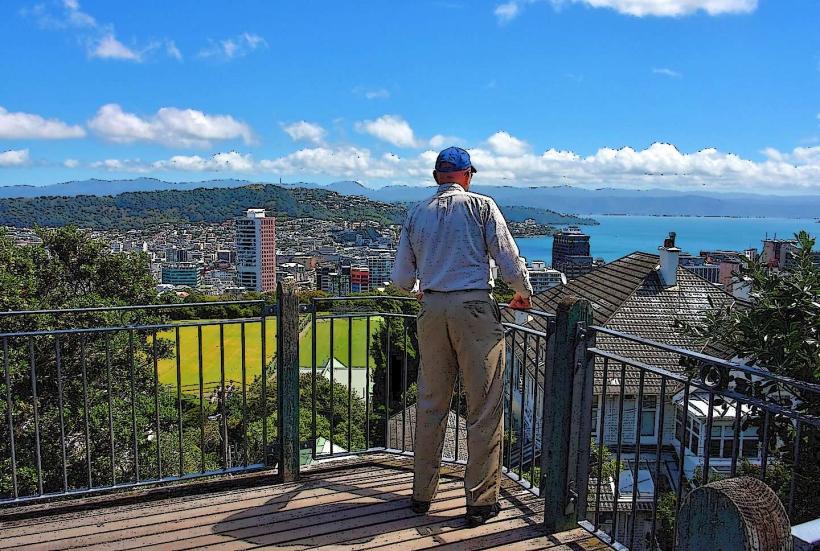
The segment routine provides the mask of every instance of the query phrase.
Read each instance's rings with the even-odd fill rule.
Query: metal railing
[[[414,386],[419,363],[415,322],[418,305],[414,298],[402,296],[356,296],[346,297],[313,298],[311,312],[311,344],[311,361],[302,370],[310,369],[311,457],[318,459],[372,451],[386,451],[409,454],[413,452],[416,419]],[[544,362],[550,332],[504,321],[504,327],[508,368],[505,375],[505,432],[502,463],[504,471],[527,487],[537,489],[535,457],[540,446],[541,431],[540,416],[535,414],[543,400]],[[443,461],[465,463],[467,458],[466,433],[466,403],[461,378],[457,376],[445,436]],[[554,326],[554,315],[530,309],[529,315],[543,318],[548,329]],[[354,424],[354,404],[365,414]],[[318,429],[320,417],[329,422],[324,431]],[[317,389],[323,382],[328,388]]]
[[[268,417],[276,408],[267,395],[266,376],[271,355],[267,344],[268,310],[264,301],[226,301],[218,302],[0,312],[0,352],[2,356],[0,450],[0,504],[28,502],[60,496],[82,494],[260,469],[269,464]],[[219,319],[172,321],[167,318],[199,312],[210,316],[223,312]],[[255,313],[249,316],[230,315],[243,310]]]
[[[268,396],[269,354],[265,330],[268,311],[262,301],[36,311],[0,314],[0,323],[16,330],[0,333],[2,356],[0,451],[0,503],[15,503],[59,496],[276,467],[286,480],[308,461],[376,451],[413,454],[416,420],[414,387],[419,359],[415,322],[418,304],[412,297],[362,296],[313,299],[307,323],[298,323],[298,304],[291,293],[286,311],[278,311],[277,346],[280,350],[276,394]],[[560,306],[556,314],[528,311],[535,324],[503,320],[507,365],[504,401],[505,419],[502,461],[505,474],[545,500],[544,525],[551,532],[581,524],[612,542],[635,549],[669,549],[674,541],[674,517],[689,489],[719,477],[754,474],[771,485],[795,519],[817,503],[817,478],[807,478],[806,443],[817,440],[820,420],[804,406],[818,403],[820,385],[800,382],[761,369],[592,325],[590,304],[580,301]],[[466,463],[466,407],[459,379],[451,401],[443,460]],[[222,306],[259,308],[258,315],[216,320],[168,321],[159,312]],[[242,373],[233,388],[226,369],[230,363]],[[269,440],[271,417],[277,412],[278,436]],[[249,348],[257,359],[248,362]]]
[[[820,510],[816,459],[801,453],[801,445],[820,436],[820,418],[801,405],[819,403],[820,385],[794,380],[760,368],[715,357],[598,326],[587,328],[587,366],[595,376],[595,396],[592,422],[598,461],[590,475],[587,526],[632,549],[671,549],[675,540],[675,518],[689,490],[717,479],[743,475],[759,477],[777,492],[790,519],[800,521]],[[628,356],[619,350],[638,351],[645,362]],[[674,363],[680,366],[676,371],[669,369]],[[814,466],[814,476],[805,470]]]

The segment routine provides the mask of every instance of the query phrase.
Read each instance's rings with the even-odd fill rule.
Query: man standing
[[[468,191],[475,169],[466,150],[451,146],[439,153],[433,175],[439,187],[435,195],[415,206],[408,214],[403,227],[392,275],[393,283],[407,290],[416,289],[422,305],[417,322],[421,361],[418,380],[417,424],[415,436],[415,466],[412,508],[417,514],[426,513],[437,490],[446,424],[456,376],[460,373],[466,390],[468,459],[464,478],[468,525],[476,526],[497,515],[500,509],[498,504],[503,430],[504,359],[504,337],[499,308],[492,295],[491,257],[495,261],[503,278],[516,292],[510,306],[517,309],[530,309],[531,286],[525,264],[497,206],[491,198]]]

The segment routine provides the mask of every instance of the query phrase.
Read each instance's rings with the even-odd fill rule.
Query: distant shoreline
[[[761,220],[771,219],[792,220],[812,220],[816,223],[820,223],[820,219],[815,219],[812,217],[761,216],[749,216],[727,215],[703,215],[681,214],[639,214],[617,213],[586,213],[584,214],[575,214],[578,216],[594,216],[623,217],[642,217],[665,218],[694,218],[717,219]]]

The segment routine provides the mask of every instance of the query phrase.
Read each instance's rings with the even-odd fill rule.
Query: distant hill
[[[127,192],[169,190],[187,190],[199,188],[225,188],[238,187],[252,183],[244,180],[227,179],[196,182],[184,182],[174,183],[152,178],[138,178],[125,180],[107,180],[93,179],[78,181],[72,181],[43,186],[28,186],[24,185],[6,186],[0,186],[0,198],[92,195],[96,196],[113,195]]]
[[[609,214],[680,216],[780,217],[791,218],[817,218],[820,214],[820,195],[804,196],[779,196],[742,193],[688,192],[660,190],[588,189],[567,186],[537,187],[493,186],[475,185],[470,190],[493,197],[499,205],[518,206],[530,206],[559,212],[586,215]],[[415,201],[434,192],[435,187],[388,186],[377,190],[367,190],[366,197],[388,202]]]
[[[232,188],[202,188],[187,190],[171,190],[128,192],[115,195],[95,196],[10,198],[0,199],[0,225],[23,227],[74,225],[99,229],[134,228],[166,223],[220,222],[241,214],[246,208],[266,208],[274,216],[307,217],[329,220],[372,220],[387,223],[401,222],[406,211],[401,205],[387,204],[356,196],[344,196],[328,190],[304,188],[286,188],[270,184],[251,184]]]
[[[663,190],[588,189],[568,186],[546,186],[528,187],[475,185],[472,190],[492,196],[500,205],[531,207],[564,213],[587,214],[603,214],[761,217],[785,217],[816,218],[820,212],[820,195],[792,196],[761,195],[748,193],[686,192]],[[91,180],[68,182],[45,186],[0,186],[0,197],[74,196],[79,195],[114,195],[126,192],[168,190],[190,190],[198,188],[236,188],[252,183],[247,181],[231,179],[173,183],[151,178],[140,178],[129,180]],[[384,202],[415,202],[434,192],[435,186],[416,186],[394,185],[373,189],[354,181],[340,181],[325,186],[308,182],[278,184],[287,189],[306,188],[334,191],[347,196],[357,195]]]

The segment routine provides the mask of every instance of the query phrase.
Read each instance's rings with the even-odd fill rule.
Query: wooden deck
[[[113,505],[105,500],[94,501],[94,508],[50,514],[47,506],[32,518],[3,521],[4,512],[0,510],[0,549],[129,549],[156,548],[166,550],[202,548],[217,549],[386,549],[394,551],[406,549],[517,549],[594,550],[610,548],[581,528],[559,534],[545,535],[540,525],[542,507],[536,497],[506,478],[502,489],[502,513],[481,527],[468,529],[463,519],[465,508],[461,468],[447,466],[437,497],[427,515],[413,515],[408,502],[412,484],[412,464],[408,458],[389,455],[372,455],[361,458],[327,463],[305,471],[299,483],[266,485],[163,498],[137,499],[135,503]]]

